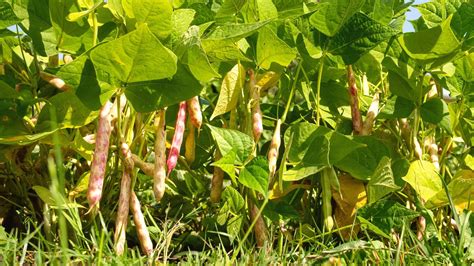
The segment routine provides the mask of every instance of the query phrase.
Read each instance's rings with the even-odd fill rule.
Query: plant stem
[[[290,108],[295,91],[296,87],[296,83],[299,77],[299,76],[301,69],[301,62],[298,66],[295,77],[293,81],[293,82],[288,100],[283,114],[281,118],[281,123],[283,124],[285,121]]]
[[[320,99],[321,83],[323,71],[324,63],[325,56],[323,55],[320,60],[318,71],[316,93],[316,125],[319,125],[321,117],[320,110]]]
[[[98,26],[97,15],[95,11],[95,9],[91,14],[93,18],[93,46],[95,46],[97,45],[98,37]]]

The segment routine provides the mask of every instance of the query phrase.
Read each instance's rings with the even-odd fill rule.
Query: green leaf
[[[227,232],[232,237],[231,239],[238,237],[243,223],[243,217],[242,212],[245,205],[245,201],[241,194],[236,190],[230,186],[227,186],[222,194],[222,199],[227,209],[225,215],[226,226]],[[226,208],[221,208],[222,212]]]
[[[368,184],[368,203],[370,204],[375,202],[379,200],[391,192],[398,190],[399,188],[395,183],[393,173],[391,167],[391,160],[387,157],[383,157],[380,161],[377,167]]]
[[[238,180],[241,184],[249,188],[257,191],[261,193],[267,197],[268,191],[268,183],[269,177],[268,162],[266,158],[261,156],[258,156],[251,161],[247,164],[245,166],[240,172]]]
[[[236,108],[238,102],[239,96],[244,86],[246,74],[245,69],[241,64],[237,64],[227,73],[222,82],[218,100],[216,106],[210,119],[213,119],[218,116],[228,112]]]
[[[164,79],[133,83],[128,84],[125,88],[125,95],[137,112],[150,112],[155,111],[164,107],[173,105],[185,100],[189,99],[199,94],[202,89],[202,86],[186,68],[180,64],[178,64],[178,68],[176,73],[172,79]]]
[[[253,151],[254,143],[253,139],[248,135],[236,130],[215,127],[210,125],[206,125],[211,129],[211,133],[223,157],[233,150],[236,154],[236,162],[242,165],[246,161]]]
[[[257,59],[258,65],[265,69],[269,69],[272,63],[275,63],[285,67],[289,65],[291,61],[295,58],[297,54],[295,49],[290,47],[277,36],[269,27],[265,27],[259,31],[259,34],[257,44]]]
[[[289,148],[285,146],[287,146],[289,142],[291,134],[294,134],[293,139],[288,155],[288,160],[292,163],[296,163],[300,162],[303,158],[309,147],[309,144],[313,141],[310,137],[314,131],[319,130],[325,133],[330,130],[324,127],[319,127],[315,124],[307,122],[302,122],[290,126],[285,132],[284,137],[285,148]]]
[[[433,98],[422,104],[420,108],[421,118],[422,116],[423,121],[428,122],[435,124],[442,122],[445,118],[449,120],[449,112],[447,104],[442,100],[438,98]]]
[[[433,164],[427,161],[418,160],[411,163],[409,170],[407,174],[403,179],[412,186],[417,193],[425,202],[434,196],[439,192],[443,190],[442,182],[439,177]]]
[[[171,39],[176,39],[187,31],[193,20],[196,13],[196,11],[192,9],[176,9],[172,14],[171,22],[172,24],[172,31],[171,35],[172,35]]]
[[[180,57],[182,63],[188,66],[190,70],[197,79],[203,82],[207,82],[212,79],[221,76],[214,69],[211,65],[201,45],[201,42],[199,36],[199,26],[191,26],[184,34],[179,44],[179,48],[177,48],[177,53]]]
[[[40,198],[43,202],[51,206],[57,205],[52,194],[50,190],[42,186],[33,186],[32,188]]]
[[[284,221],[292,219],[296,219],[300,218],[300,216],[297,210],[291,205],[285,201],[281,200],[277,201],[269,201],[264,210],[263,211],[264,216],[269,218],[271,221],[275,222]]]
[[[240,12],[240,11],[245,4],[247,2],[244,0],[224,0],[221,6],[217,12],[215,18],[216,16],[216,19],[233,17],[236,13]]]
[[[234,150],[230,150],[226,155],[222,156],[222,158],[211,164],[215,167],[219,167],[220,168],[230,176],[232,180],[235,180],[235,169],[236,157],[236,153]]]
[[[25,31],[32,40],[34,48],[39,55],[46,56],[57,53],[57,38],[51,23],[49,4],[49,0],[24,0],[20,1],[15,1],[13,8],[17,16],[23,19],[22,24],[27,30]]]
[[[231,186],[227,186],[223,192],[222,195],[222,199],[227,203],[230,208],[230,209],[234,214],[238,214],[245,206],[245,201],[241,194],[235,189]]]
[[[358,145],[365,144],[366,146],[354,150],[349,154],[341,160],[334,163],[335,166],[344,171],[349,173],[353,177],[360,180],[365,181],[369,179],[374,173],[376,169],[383,157],[391,157],[390,150],[381,140],[371,136],[358,136],[354,137],[354,141],[360,142]]]
[[[307,143],[307,149],[301,162],[293,168],[290,169],[283,174],[283,179],[286,181],[292,181],[299,180],[316,173],[329,166],[336,165],[349,154],[349,155],[356,150],[361,148],[365,145],[352,140],[346,136],[336,132],[318,128],[307,138],[311,140],[311,142]],[[297,141],[295,135],[294,137],[295,141]]]
[[[442,23],[445,17],[450,15],[456,12],[462,2],[455,0],[433,0],[435,1],[430,1],[416,6],[422,17],[424,21],[429,28],[435,27]]]
[[[344,24],[356,13],[360,10],[363,5],[365,1],[363,0],[336,0],[332,1],[325,1],[317,5],[320,6],[315,13],[311,16],[309,20],[311,24],[318,30],[324,34],[331,37],[335,35]]]
[[[358,219],[360,223],[361,229],[367,229],[375,233],[380,236],[384,237],[388,239],[392,239],[391,238],[388,234],[385,233],[379,228],[364,218],[360,216],[357,216],[357,220]]]
[[[461,46],[450,26],[452,16],[451,16],[438,26],[417,32],[411,33],[405,33],[397,39],[404,50],[411,58],[419,60],[434,60],[442,58],[449,55],[457,50]]]
[[[259,19],[261,21],[272,19],[274,19],[278,17],[278,12],[276,7],[272,1],[273,0],[256,0],[257,7],[258,11]]]
[[[58,128],[71,128],[80,127],[88,124],[95,120],[98,115],[98,111],[92,111],[83,104],[73,92],[64,92],[55,95],[48,100],[51,104],[46,105],[41,111],[39,115],[37,124],[35,128],[38,131],[46,131],[51,129],[51,108],[55,108]]]
[[[462,79],[469,82],[473,82],[474,80],[474,53],[469,53],[469,54],[455,61],[454,63],[456,67],[456,73],[460,75]]]
[[[72,62],[63,66],[62,68],[55,74],[66,82],[74,91],[76,95],[86,107],[92,110],[98,110],[112,95],[115,91],[115,88],[108,83],[98,80],[94,66],[91,60],[85,55],[81,55]]]
[[[0,2],[0,29],[2,29],[7,28],[7,27],[18,23],[22,20],[16,16],[10,4],[9,4],[5,2]]]
[[[145,24],[135,30],[115,40],[99,46],[92,51],[90,56],[97,70],[107,72],[124,83],[129,83],[156,80],[172,77],[177,72],[177,57],[168,49],[153,35]]]
[[[372,204],[366,206],[358,210],[358,215],[364,218],[374,225],[381,229],[385,234],[390,234],[392,229],[396,230],[401,228],[403,224],[411,221],[420,215],[418,212],[408,209],[402,205],[394,201],[390,200],[380,200]]]
[[[396,97],[396,96],[387,100],[385,105],[381,110],[378,116],[378,119],[388,119],[405,118],[409,117],[415,108],[415,104],[411,101],[402,97]]]
[[[460,238],[462,242],[460,242],[460,246],[462,246],[465,250],[465,258],[468,260],[474,260],[474,216],[471,211],[464,210],[459,216],[459,221],[460,219],[461,223],[458,228],[462,228]]]
[[[383,25],[375,21],[362,13],[356,13],[341,29],[332,39],[330,43],[329,50],[334,54],[341,55],[346,65],[347,64],[353,64],[363,55],[375,47],[380,43],[389,39],[397,33],[397,30]]]
[[[239,60],[242,61],[250,61],[242,52],[239,48],[237,44],[231,40],[216,40],[204,39],[201,44],[207,55],[210,60],[218,62],[225,61],[232,61],[234,62]]]
[[[330,143],[328,134],[311,138],[311,142],[308,147],[307,151],[301,162],[293,168],[290,169],[283,174],[283,181],[296,181],[319,172],[320,171],[330,165],[329,156],[329,147]]]
[[[173,8],[169,0],[131,0],[129,5],[124,5],[124,9],[128,17],[135,19],[139,27],[143,24],[147,24],[150,30],[154,35],[160,39],[165,39],[171,33],[172,29],[171,16],[172,18]]]
[[[420,90],[417,86],[416,80],[418,75],[418,71],[408,64],[400,60],[396,60],[390,57],[386,57],[382,62],[383,66],[388,69],[388,80],[390,85],[390,89],[392,93],[396,95],[404,98],[413,102],[418,102],[419,95],[421,95]]]
[[[236,41],[240,39],[251,35],[256,32],[262,27],[272,21],[269,20],[267,21],[253,23],[241,24],[227,24],[220,26],[218,26],[204,39],[219,40],[231,39]]]
[[[66,19],[71,12],[79,11],[79,9],[73,1],[61,0],[49,0],[51,21],[53,26],[56,39],[55,42],[57,47],[60,51],[64,51],[75,54],[81,49],[88,49],[92,47],[93,33],[85,17],[84,18],[80,18],[76,21],[69,21]]]
[[[456,13],[454,13],[452,21],[451,26],[459,39],[464,37],[470,39],[472,42],[474,35],[473,37],[474,31],[474,2],[467,3],[469,2],[465,2],[458,8]]]

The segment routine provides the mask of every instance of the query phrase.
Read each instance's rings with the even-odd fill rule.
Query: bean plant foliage
[[[12,263],[28,251],[38,260],[44,252],[50,260],[89,260],[66,250],[83,250],[92,257],[111,262],[116,259],[101,252],[130,257],[145,256],[161,261],[186,258],[185,253],[219,249],[225,255],[219,259],[232,263],[254,247],[273,261],[297,261],[306,256],[317,261],[350,261],[361,249],[374,249],[358,259],[377,261],[383,255],[393,262],[426,260],[435,263],[474,260],[473,238],[474,157],[474,1],[434,0],[415,6],[422,16],[411,22],[415,32],[402,32],[410,2],[398,0],[246,0],[0,0],[0,248],[5,250],[0,260]],[[9,250],[13,235],[26,240],[24,250]]]

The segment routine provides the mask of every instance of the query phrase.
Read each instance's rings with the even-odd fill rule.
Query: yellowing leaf
[[[269,199],[276,199],[281,198],[285,196],[289,193],[296,189],[302,189],[307,190],[311,189],[311,185],[305,184],[297,184],[288,182],[284,182],[284,186],[286,183],[286,187],[285,185],[282,192],[279,187],[278,182],[275,182],[275,183],[272,189],[269,193]]]
[[[261,89],[261,90],[265,90],[270,88],[276,85],[280,78],[280,74],[277,73],[272,71],[268,71],[263,74],[258,76],[257,79],[258,79],[257,84]]]
[[[236,108],[239,97],[239,94],[244,85],[245,81],[245,68],[240,64],[236,64],[226,75],[222,83],[220,92],[217,104],[211,117],[211,120],[218,116],[223,114],[235,108]]]
[[[465,209],[470,209],[468,210],[474,211],[474,171],[470,170],[463,170],[458,172],[448,185],[448,191],[451,197],[456,208],[459,212]],[[449,201],[447,197],[446,193],[443,189],[434,196],[426,203],[426,207],[430,208],[439,207],[449,204]]]
[[[286,67],[296,56],[296,50],[285,43],[285,42],[278,38],[277,34],[268,28],[263,28],[259,33],[256,50],[257,50],[257,57],[258,65],[265,69],[269,69],[273,63],[275,63]]]
[[[366,205],[367,201],[367,192],[366,194],[364,183],[360,181],[355,179],[347,174],[339,176],[340,192],[335,190],[332,191],[332,196],[336,203],[336,207],[334,212],[334,216],[336,224],[339,228],[349,225],[353,224],[358,209]],[[348,239],[351,235],[351,232],[356,235],[360,227],[356,226],[354,228],[350,228],[341,230],[341,234],[344,239]]]
[[[411,163],[409,170],[407,174],[403,179],[413,187],[417,193],[425,202],[434,196],[439,192],[443,190],[442,183],[433,164],[427,161],[418,160]]]

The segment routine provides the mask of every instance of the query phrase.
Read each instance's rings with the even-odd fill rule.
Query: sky
[[[407,21],[410,20],[415,20],[420,17],[420,13],[419,12],[416,8],[412,7],[410,7],[410,8],[406,15],[407,15],[406,20],[407,20],[404,24],[403,31],[406,32],[413,32],[414,30],[413,26]],[[419,4],[424,3],[429,1],[427,0],[414,0],[416,1],[412,4]]]

